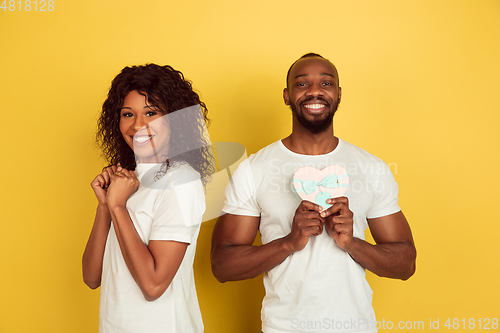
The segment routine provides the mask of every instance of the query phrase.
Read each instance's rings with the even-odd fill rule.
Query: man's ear
[[[289,94],[287,88],[284,88],[283,92],[283,96],[284,102],[286,105],[290,105],[290,99]]]
[[[338,102],[342,101],[341,100],[342,90],[340,86],[338,89]]]

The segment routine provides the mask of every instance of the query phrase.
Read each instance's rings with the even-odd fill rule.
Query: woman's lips
[[[152,140],[153,136],[147,135],[134,135],[133,137],[134,145],[143,145],[147,144]]]

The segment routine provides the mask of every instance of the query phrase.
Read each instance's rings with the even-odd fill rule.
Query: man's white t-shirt
[[[398,212],[398,186],[388,166],[378,158],[347,142],[340,139],[338,145],[332,152],[322,155],[301,155],[288,150],[280,140],[268,146],[241,163],[226,190],[226,200],[223,211],[230,214],[260,217],[259,229],[263,245],[290,234],[294,214],[302,199],[291,188],[292,176],[299,167],[312,166],[320,170],[331,165],[340,166],[346,170],[349,178],[349,184],[344,195],[348,198],[350,210],[354,213],[353,236],[364,240],[364,232],[367,227],[367,218],[377,218]],[[376,332],[375,315],[372,306],[372,291],[365,278],[365,269],[354,261],[347,253],[338,247],[325,230],[320,236],[311,236],[306,247],[286,258],[282,263],[265,273],[264,282],[266,292],[262,307],[262,329],[264,333],[305,332]]]
[[[162,164],[144,164],[138,163],[136,170],[140,184],[136,192],[129,197],[126,206],[135,227],[142,240],[146,245],[152,240],[176,241],[189,244],[181,264],[170,285],[162,296],[151,302],[147,302],[125,263],[112,223],[108,236],[104,256],[100,302],[100,332],[133,333],[160,333],[198,333],[203,332],[203,325],[194,283],[193,264],[196,248],[196,243],[205,207],[204,192],[199,174],[193,168],[186,164],[171,168],[159,180],[155,180],[156,174]]]

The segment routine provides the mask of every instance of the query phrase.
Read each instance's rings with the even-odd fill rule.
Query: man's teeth
[[[322,104],[308,104],[310,105],[305,105],[306,108],[311,109],[320,109],[324,107],[324,105]]]
[[[141,143],[143,143],[149,140],[151,138],[148,136],[141,136],[135,137],[134,135],[134,141]]]

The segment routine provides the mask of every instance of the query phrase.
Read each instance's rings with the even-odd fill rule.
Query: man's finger
[[[299,206],[298,209],[300,211],[306,211],[308,210],[320,212],[324,209],[320,206],[316,204],[306,200],[303,200]]]
[[[300,215],[302,218],[309,219],[315,219],[320,220],[323,224],[324,222],[324,218],[321,217],[319,212],[318,211],[306,210],[308,211],[301,212]]]
[[[301,230],[302,235],[308,237],[312,235],[318,235],[322,233],[323,232],[323,228],[322,224],[315,224],[317,225],[312,225],[305,228]]]
[[[337,203],[343,203],[349,206],[349,202],[347,197],[337,197],[335,198],[331,198],[326,200],[326,202],[332,205],[336,204]]]
[[[353,224],[353,222],[352,218],[343,216],[336,216],[332,217],[332,223],[335,224]]]
[[[348,218],[340,217],[334,217],[336,218],[332,219],[333,227],[335,230],[352,230],[353,228],[353,224],[352,219]]]
[[[337,215],[345,216],[349,216],[353,214],[352,213],[349,208],[347,204],[344,202],[337,202],[334,204],[326,210],[321,213],[321,216],[324,217],[338,213]]]

